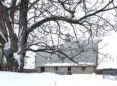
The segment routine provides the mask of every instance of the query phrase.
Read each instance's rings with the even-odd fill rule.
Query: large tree
[[[86,37],[89,39],[102,36],[109,31],[114,30],[115,30],[116,32],[114,19],[116,18],[117,4],[116,0],[0,0],[0,65],[2,70],[17,71],[23,71],[24,63],[25,56],[27,51],[47,51],[44,49],[34,49],[34,45],[47,45],[45,46],[53,45],[53,46],[61,44],[61,40],[64,39],[63,35],[68,32],[72,32],[73,35],[72,35],[74,39],[78,41],[79,37]],[[50,49],[55,52],[50,46],[49,50]],[[61,53],[60,50],[56,50]]]

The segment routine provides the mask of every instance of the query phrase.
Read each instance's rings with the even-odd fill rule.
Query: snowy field
[[[0,71],[0,86],[117,86],[117,81],[115,80],[111,80],[103,79],[103,76],[99,75],[91,74],[92,75],[88,74],[83,74],[85,75],[80,74],[66,75],[59,75],[51,73],[39,73],[41,74],[37,73],[20,73],[4,72]]]

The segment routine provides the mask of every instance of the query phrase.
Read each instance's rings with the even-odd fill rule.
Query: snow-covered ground
[[[65,75],[59,75],[51,73],[18,73],[6,72],[0,71],[0,86],[117,86],[117,81],[113,80],[111,80],[103,79],[103,76],[99,75],[91,74],[83,74],[85,75],[81,74]]]

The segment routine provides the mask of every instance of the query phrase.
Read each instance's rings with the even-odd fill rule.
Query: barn
[[[53,54],[53,53],[42,52],[38,52],[36,53],[35,62],[35,71],[38,72],[51,72],[61,74],[90,74],[96,71],[96,69],[98,65],[98,45],[101,40],[97,39],[91,40],[83,40],[75,41],[71,40],[69,35],[67,35],[65,41],[66,42],[59,47],[59,51],[63,52],[62,54],[60,53]],[[47,49],[47,47],[42,46],[39,48],[46,49]],[[56,46],[55,48],[57,49]]]

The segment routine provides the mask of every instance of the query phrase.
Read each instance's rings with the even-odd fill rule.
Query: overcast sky
[[[117,68],[117,33],[114,32],[110,36],[105,36],[102,41],[99,43],[99,47],[103,49],[100,49],[100,51],[101,53],[105,53],[105,54],[107,53],[109,57],[110,56],[111,58],[107,58],[107,59],[106,58],[104,62],[102,62],[99,64],[99,68],[103,68],[104,67],[104,68]],[[105,45],[105,47],[102,46]],[[100,56],[100,57],[102,57]],[[102,47],[103,47],[103,48]]]

